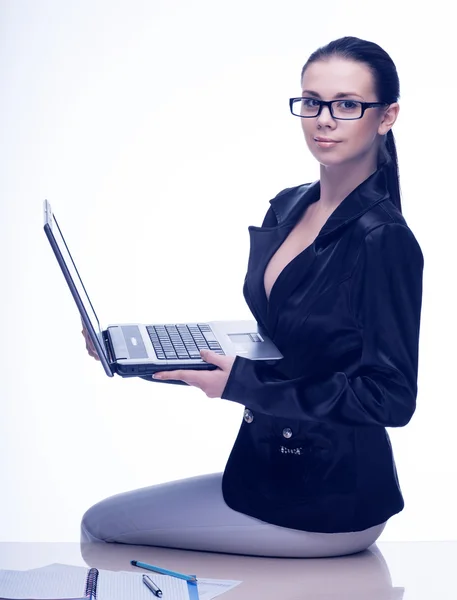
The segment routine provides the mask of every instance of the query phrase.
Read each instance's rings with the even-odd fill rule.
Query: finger
[[[90,341],[84,336],[85,337],[86,345],[85,343],[86,349],[86,350],[90,356],[98,360],[100,360],[98,354],[96,350]]]
[[[84,328],[82,331],[82,333],[84,338],[86,342],[86,349],[89,351],[96,352],[96,350],[92,340]]]
[[[84,335],[86,348],[89,351],[94,351],[94,348],[92,343],[90,339],[89,339],[85,336]]]
[[[227,365],[227,357],[216,353],[210,350],[204,349],[200,351],[201,357],[204,361],[219,367],[222,369]]]
[[[86,346],[90,346],[93,347],[93,345],[92,341],[90,337],[85,329],[83,329],[82,333],[84,338],[86,342]]]
[[[100,360],[98,354],[98,353],[88,346],[86,344],[86,349],[89,355],[94,358],[98,360]]]
[[[176,370],[172,371],[166,371],[160,372],[153,374],[152,378],[164,381],[169,380],[177,380],[182,381],[187,384],[191,386],[199,387],[198,382],[195,376],[195,372],[188,370]]]
[[[158,372],[154,374],[153,373],[153,378],[156,379],[166,380],[173,379],[178,379],[184,381],[185,379],[184,371],[182,370],[176,370],[172,371],[168,371]]]

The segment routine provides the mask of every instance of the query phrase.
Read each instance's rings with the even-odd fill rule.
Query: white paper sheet
[[[199,596],[199,600],[210,600],[232,589],[241,583],[243,581],[235,580],[225,580],[202,578],[198,577],[197,584]],[[160,588],[160,581],[171,579],[167,576],[163,576],[150,572],[149,575]],[[58,563],[40,568],[43,569],[55,570],[61,568],[65,569],[72,568],[71,566]],[[101,572],[113,573],[109,571],[100,571]],[[132,572],[125,572],[129,575]]]
[[[235,580],[220,580],[214,579],[198,578],[197,582],[200,600],[211,600],[217,596],[226,592],[239,585],[243,581]]]
[[[38,598],[45,599],[82,598],[84,594],[86,577],[89,568],[66,565],[57,564],[27,571],[9,570],[0,571],[0,598],[17,599],[27,599]],[[142,573],[135,573],[124,571],[117,572],[105,570],[99,570],[97,590],[97,600],[153,600],[154,596],[148,588],[142,583]],[[153,580],[161,589],[166,600],[189,600],[187,581],[158,574],[154,574]]]

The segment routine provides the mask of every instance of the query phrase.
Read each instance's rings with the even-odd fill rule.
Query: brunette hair
[[[301,71],[301,80],[309,65],[320,60],[325,60],[335,56],[366,64],[373,76],[376,101],[390,104],[398,101],[400,95],[399,82],[396,66],[385,50],[375,43],[355,37],[348,36],[337,39],[319,48],[311,54]],[[378,167],[385,167],[386,176],[388,188],[392,201],[401,213],[401,195],[396,145],[392,128],[384,137],[385,142],[381,144],[378,159]]]

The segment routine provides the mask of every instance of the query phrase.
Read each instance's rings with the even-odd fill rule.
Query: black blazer
[[[363,530],[385,521],[405,507],[386,427],[402,427],[410,421],[416,407],[419,334],[422,297],[423,256],[419,245],[402,215],[390,199],[382,167],[351,192],[329,217],[313,244],[292,260],[279,275],[267,301],[263,278],[268,262],[308,206],[320,198],[320,181],[283,190],[272,201],[261,227],[249,226],[251,246],[243,293],[251,311],[285,357],[274,366],[237,356],[221,398],[245,404],[244,418],[223,475],[223,494],[228,507],[270,523],[311,532],[346,532]]]

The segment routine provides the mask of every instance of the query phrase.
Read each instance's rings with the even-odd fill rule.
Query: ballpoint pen
[[[196,577],[191,575],[187,575],[173,571],[169,570],[156,566],[145,563],[135,560],[131,560],[131,565],[135,566],[156,572],[162,574],[186,580],[186,581],[194,583],[197,581]]]
[[[162,592],[160,589],[147,575],[143,574],[142,578],[143,582],[153,594],[157,597],[161,598],[162,596]]]

